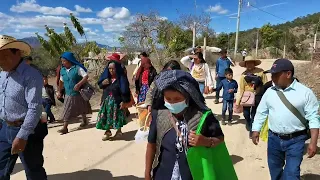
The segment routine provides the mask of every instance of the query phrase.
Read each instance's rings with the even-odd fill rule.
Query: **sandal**
[[[82,128],[88,125],[88,121],[86,120],[85,120],[81,122],[80,127]]]
[[[105,133],[102,139],[102,141],[107,141],[111,139],[112,133],[110,132],[106,132],[108,133]]]
[[[61,129],[57,131],[57,132],[61,134],[61,135],[66,134],[68,133],[68,129]]]

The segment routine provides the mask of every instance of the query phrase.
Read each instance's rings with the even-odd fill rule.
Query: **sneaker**
[[[215,102],[215,104],[219,104],[219,100],[215,100],[214,104]]]

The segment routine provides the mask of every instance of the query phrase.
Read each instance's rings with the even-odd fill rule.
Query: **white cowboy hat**
[[[0,35],[0,52],[1,50],[10,49],[18,49],[23,52],[24,57],[25,56],[30,55],[31,51],[31,46],[25,42],[16,40],[15,38],[10,36],[4,35]]]
[[[255,58],[251,56],[247,56],[243,62],[242,60],[239,64],[239,66],[244,67],[246,67],[246,62],[254,62],[255,64],[255,66],[257,66],[261,64],[261,61],[257,59],[255,59]]]

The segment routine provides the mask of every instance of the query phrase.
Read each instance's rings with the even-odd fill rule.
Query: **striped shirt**
[[[1,71],[0,74],[0,119],[7,121],[13,121],[22,120],[24,121],[17,135],[18,138],[26,140],[28,139],[29,135],[34,133],[34,130],[38,123],[40,119],[42,108],[42,94],[43,80],[41,75],[38,70],[28,65],[24,62],[21,62],[17,68],[13,71],[9,72]]]

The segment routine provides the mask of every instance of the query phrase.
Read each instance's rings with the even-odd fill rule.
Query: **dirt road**
[[[87,129],[78,130],[79,123],[70,125],[71,133],[62,136],[57,133],[58,127],[51,127],[48,135],[45,140],[45,147],[44,151],[45,161],[45,166],[49,180],[106,180],[110,179],[123,180],[134,180],[143,179],[144,171],[144,167],[145,143],[137,144],[133,141],[137,126],[133,120],[123,128],[124,135],[120,140],[104,142],[101,139],[104,132],[95,129],[95,124],[98,108],[98,103],[94,102],[93,108],[95,111]],[[258,146],[254,146],[248,137],[248,133],[245,129],[243,117],[235,115],[235,119],[239,119],[231,126],[223,126],[223,130],[225,134],[225,139],[237,173],[240,180],[266,180],[270,179],[266,160],[266,142],[261,142]],[[320,179],[320,158],[318,154],[314,159],[304,159],[302,167],[303,179],[312,180]],[[209,107],[216,113],[218,118],[220,117],[222,105],[217,105],[213,104],[214,96],[210,95],[205,98]],[[12,178],[14,180],[23,180],[25,177],[22,164],[18,162],[15,168]],[[244,69],[238,66],[234,68],[235,79],[238,80],[241,73]],[[272,60],[265,60],[260,67],[267,69],[271,67]],[[133,108],[129,111],[136,112]],[[61,126],[58,122],[55,126]]]

